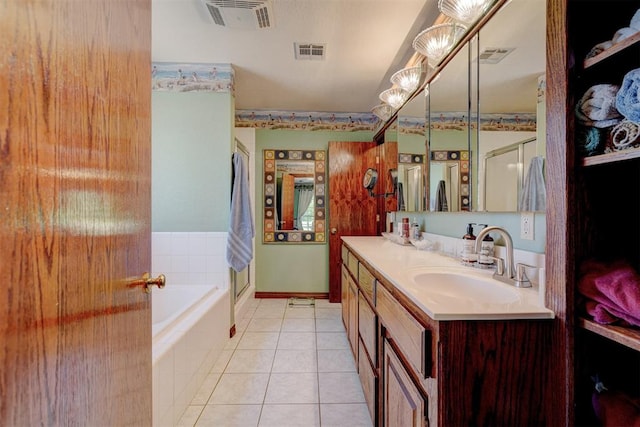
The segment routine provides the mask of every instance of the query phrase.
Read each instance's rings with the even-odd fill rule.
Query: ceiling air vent
[[[204,3],[215,24],[222,26],[233,28],[254,29],[262,29],[274,27],[271,0],[204,0]]]
[[[496,64],[504,59],[508,54],[512,52],[516,48],[487,48],[481,52],[479,56],[479,62],[485,64]]]
[[[325,57],[326,45],[317,43],[294,43],[295,55],[296,60],[323,60]]]

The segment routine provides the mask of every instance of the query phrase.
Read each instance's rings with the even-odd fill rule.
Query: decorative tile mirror
[[[311,150],[286,150],[268,149],[263,151],[264,171],[264,224],[263,243],[326,243],[326,155],[325,151]]]

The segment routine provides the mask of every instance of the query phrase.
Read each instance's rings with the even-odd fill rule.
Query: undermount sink
[[[486,304],[509,304],[518,301],[520,297],[518,290],[501,283],[489,276],[479,275],[477,276],[460,272],[438,271],[423,271],[412,273],[411,280],[416,286],[414,291],[420,293],[424,297],[441,304],[466,301],[471,303]]]

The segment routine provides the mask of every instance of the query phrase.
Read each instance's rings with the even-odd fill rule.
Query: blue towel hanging
[[[252,240],[255,235],[255,231],[252,216],[250,200],[250,194],[246,169],[242,155],[238,153],[234,153],[232,157],[233,162],[234,176],[232,188],[230,220],[229,233],[228,233],[226,257],[228,265],[237,272],[244,270],[249,264],[253,257],[253,244]]]

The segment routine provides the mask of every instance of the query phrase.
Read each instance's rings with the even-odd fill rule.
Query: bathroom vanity
[[[492,280],[490,271],[461,266],[456,259],[431,252],[419,251],[412,246],[401,246],[379,237],[342,237],[342,302],[343,318],[374,425],[383,426],[524,425],[552,425],[546,406],[553,395],[549,372],[553,312],[544,307],[536,289],[520,289]]]

